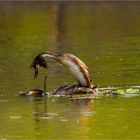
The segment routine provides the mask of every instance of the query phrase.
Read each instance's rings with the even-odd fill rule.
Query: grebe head
[[[20,96],[28,96],[41,97],[49,95],[48,94],[48,92],[46,91],[44,92],[43,90],[39,89],[31,89],[29,90],[28,90],[20,94]]]
[[[43,58],[41,54],[39,54],[39,55],[35,57],[31,66],[32,67],[33,67],[35,72],[34,77],[34,79],[36,79],[38,75],[39,69],[39,67],[42,67],[47,68],[47,64],[44,58],[44,56]]]
[[[20,94],[22,96],[30,96],[41,97],[49,95],[48,91],[46,89],[46,84],[47,74],[44,79],[44,89],[43,90],[39,89],[30,89]]]

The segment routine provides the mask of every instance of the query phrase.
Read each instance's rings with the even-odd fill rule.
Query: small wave
[[[10,116],[10,119],[20,119],[22,117],[20,116]]]

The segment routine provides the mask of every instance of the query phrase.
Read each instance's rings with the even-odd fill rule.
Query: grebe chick
[[[47,74],[44,79],[44,90],[38,89],[30,89],[26,91],[25,92],[20,94],[22,96],[29,96],[42,97],[48,95],[48,91],[46,89],[46,84]]]

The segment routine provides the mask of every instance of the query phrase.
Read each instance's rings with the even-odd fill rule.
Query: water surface
[[[76,100],[69,98],[52,98],[39,100],[35,100],[31,98],[22,98],[18,96],[19,92],[35,88],[43,88],[43,78],[47,71],[48,75],[47,88],[51,93],[60,86],[64,84],[73,84],[75,81],[66,69],[52,61],[48,60],[49,70],[42,69],[37,81],[33,79],[33,71],[30,66],[34,57],[39,53],[46,50],[54,52],[66,52],[73,53],[84,61],[89,67],[92,74],[92,78],[95,84],[102,87],[118,87],[127,88],[131,86],[139,86],[140,80],[140,58],[139,60],[140,52],[140,6],[140,2],[0,2],[0,77],[1,81],[0,88],[0,138],[39,139],[47,138],[50,139],[122,139],[140,139],[139,128],[140,130],[140,121],[139,96],[135,97],[105,97],[100,99],[94,100],[85,99],[81,100]]]

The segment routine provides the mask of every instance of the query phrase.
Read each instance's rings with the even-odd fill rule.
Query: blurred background
[[[94,84],[103,87],[119,87],[138,86],[140,82],[140,35],[140,2],[44,2],[8,2],[1,1],[0,4],[0,95],[1,113],[3,114],[2,123],[3,125],[8,126],[9,134],[1,127],[1,138],[18,138],[19,134],[22,138],[32,138],[29,133],[24,137],[20,128],[15,128],[19,125],[23,125],[23,128],[26,129],[26,122],[25,118],[21,121],[16,121],[12,123],[13,127],[8,123],[9,116],[14,115],[16,119],[22,116],[30,116],[31,120],[26,121],[32,126],[30,121],[34,119],[34,115],[28,115],[33,112],[32,107],[34,105],[23,99],[22,101],[17,96],[19,92],[35,88],[43,88],[43,79],[45,74],[48,73],[47,88],[52,94],[59,86],[66,84],[72,84],[76,82],[66,69],[55,62],[48,60],[49,69],[41,69],[40,74],[37,80],[32,79],[34,72],[30,67],[33,60],[36,55],[44,51],[67,53],[72,53],[85,62],[91,71]],[[114,138],[114,134],[110,135],[109,130],[115,127],[116,122],[111,122],[107,124],[115,124],[111,128],[107,126],[94,125],[96,135],[92,136],[93,132],[89,132],[89,138]],[[139,134],[136,129],[136,132],[128,134],[128,138],[140,138]],[[61,136],[59,132],[58,132],[52,137],[52,133],[47,133],[49,138],[56,138]],[[77,134],[70,133],[75,137],[72,138],[81,139],[81,132]],[[112,99],[111,100],[103,102],[104,106],[110,109],[106,104],[114,102]],[[117,133],[126,132],[129,126],[124,124],[125,128]],[[54,104],[50,103],[51,109],[57,110],[61,114]],[[44,131],[37,135],[38,136],[47,137]],[[102,105],[96,101],[97,111]],[[84,129],[89,130],[86,126],[85,122],[81,131],[84,132]],[[16,117],[17,112],[21,112],[20,111],[24,113]],[[122,102],[119,99],[119,105],[123,105],[124,98]],[[123,111],[124,115],[120,116],[120,120],[124,117],[126,112]],[[68,103],[69,108],[74,107],[71,103]],[[42,126],[45,131],[47,132],[51,131],[44,129],[48,126]],[[69,126],[73,126],[74,122],[69,122]],[[56,119],[52,125],[52,129],[54,128],[55,124]],[[37,130],[33,133],[36,133],[41,126],[37,126]],[[135,99],[133,109],[137,103],[138,103]],[[66,104],[61,104],[62,108],[68,104],[64,102]],[[36,112],[40,114],[41,111],[38,108]],[[64,138],[69,135],[65,131]],[[130,100],[127,100],[128,104],[132,105]],[[101,116],[107,114],[101,110],[102,114]],[[120,124],[118,128],[121,126],[122,122],[118,121]],[[135,124],[134,124],[129,128],[134,128]],[[57,126],[61,125],[56,121]],[[42,102],[38,104],[42,107]],[[138,117],[137,110],[135,115]],[[104,133],[98,133],[99,130]],[[105,119],[104,118],[97,117],[104,120]],[[30,111],[28,106],[31,106]],[[63,125],[62,127],[67,130]],[[121,134],[120,137],[125,135]],[[63,121],[68,121],[64,119]]]

